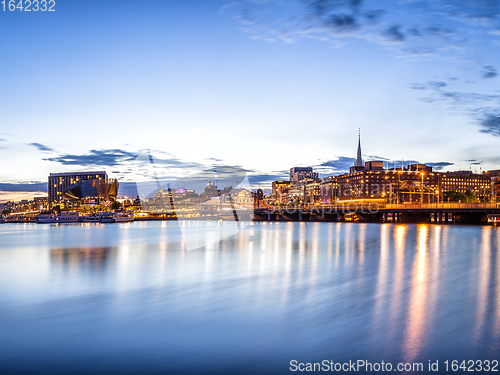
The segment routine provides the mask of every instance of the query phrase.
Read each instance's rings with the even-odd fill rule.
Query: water
[[[375,362],[422,362],[426,373],[429,360],[439,362],[439,373],[444,373],[444,360],[500,359],[500,229],[496,227],[338,223],[253,223],[237,234],[207,247],[185,252],[181,230],[176,222],[135,222],[120,224],[76,224],[60,225],[6,224],[0,226],[0,373],[101,374],[153,373],[198,374],[271,374],[290,373],[290,361],[306,362],[364,360]],[[219,223],[188,222],[200,239],[221,229]]]

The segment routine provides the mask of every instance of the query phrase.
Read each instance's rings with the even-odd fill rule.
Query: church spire
[[[364,166],[362,158],[361,150],[360,137],[360,129],[358,129],[358,142],[357,157],[355,162],[355,166],[358,167],[362,167]]]

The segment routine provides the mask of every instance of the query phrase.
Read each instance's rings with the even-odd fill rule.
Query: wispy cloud
[[[487,111],[483,113],[479,120],[479,123],[482,128],[480,131],[484,133],[487,133],[497,137],[500,136],[500,111],[498,108],[496,112]]]
[[[444,82],[428,82],[426,83],[419,83],[411,85],[411,89],[428,93],[427,96],[420,98],[421,101],[429,103],[442,102],[449,104],[450,110],[470,116],[481,132],[490,134],[494,136],[500,136],[500,94],[486,94],[471,92],[464,92],[452,91],[448,89],[448,85]]]
[[[430,162],[425,164],[429,165],[433,167],[433,170],[440,171],[447,167],[454,165],[454,163],[450,162]]]
[[[222,9],[223,13],[230,14],[242,27],[242,31],[248,34],[254,39],[260,39],[270,42],[291,42],[304,38],[311,38],[328,42],[337,42],[339,38],[360,38],[393,48],[395,43],[400,44],[397,48],[398,53],[413,55],[417,54],[426,55],[446,50],[449,57],[451,50],[469,43],[468,33],[472,30],[483,29],[490,35],[496,35],[499,29],[497,22],[500,17],[497,6],[494,1],[463,0],[458,2],[454,0],[377,2],[362,0],[293,0],[289,1],[273,0],[262,1],[240,0],[227,5]]]
[[[35,147],[41,151],[44,152],[52,152],[55,151],[51,148],[47,146],[40,143],[29,143],[28,145]]]
[[[97,166],[116,166],[128,161],[133,161],[138,154],[118,149],[109,149],[107,150],[91,150],[85,154],[64,154],[57,156],[44,159],[45,160],[59,163],[63,165]]]
[[[461,82],[473,82],[478,78],[493,79],[498,76],[497,68],[491,63],[481,61],[473,56],[486,56],[483,51],[489,47],[497,49],[500,44],[500,7],[497,0],[434,0],[430,1],[406,0],[387,2],[379,2],[364,0],[236,0],[223,8],[223,13],[231,15],[241,25],[241,30],[251,38],[271,42],[291,43],[305,39],[313,39],[327,43],[331,46],[344,46],[353,40],[359,39],[376,44],[392,51],[397,58],[405,58],[409,61],[428,59],[438,59],[442,61],[455,61],[461,65],[470,64],[466,69],[461,69],[460,73],[469,76]],[[484,93],[479,89],[474,92],[465,92],[448,89],[449,82],[441,79],[425,82],[412,88],[432,92],[420,100],[429,103],[440,101],[445,101],[456,108],[461,106],[461,114],[473,115],[481,108],[484,113],[485,103],[497,102],[500,96],[489,93]],[[495,117],[490,116],[477,122],[483,130],[493,135],[497,134],[495,130]]]
[[[6,183],[0,183],[0,191],[16,191],[14,192],[24,191],[29,192],[42,191],[47,192],[47,182],[33,181],[24,181],[26,182]]]
[[[484,65],[484,69],[482,73],[482,78],[488,79],[489,78],[495,78],[498,74],[498,73],[495,67],[490,65],[486,65],[485,67]]]
[[[313,166],[315,170],[323,176],[331,175],[336,174],[348,172],[350,167],[354,164],[354,158],[350,157],[340,156],[335,159],[328,160],[317,165]]]
[[[404,34],[402,33],[400,25],[394,25],[389,28],[382,34],[387,40],[395,42],[403,42],[406,38]]]

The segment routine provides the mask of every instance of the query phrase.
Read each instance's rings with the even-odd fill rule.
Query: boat
[[[61,212],[56,215],[56,222],[59,223],[69,223],[78,222],[79,220],[79,213],[77,212]]]
[[[40,214],[36,216],[35,217],[36,222],[41,224],[44,223],[56,223],[57,221],[57,219],[55,214]]]
[[[99,223],[99,217],[97,216],[80,216],[79,219],[80,222],[89,223]]]
[[[76,212],[60,212],[62,213],[52,214],[40,214],[35,217],[37,223],[71,223],[78,222],[79,218],[79,214]]]
[[[99,222],[104,223],[108,223],[127,222],[134,221],[134,217],[133,212],[125,211],[117,211],[113,212],[106,212],[101,214],[99,218]]]
[[[6,221],[4,217],[2,216],[0,216],[0,225],[2,223],[6,223]]]
[[[129,222],[134,221],[134,216],[133,212],[127,211],[123,211],[121,212],[115,212],[114,216],[113,214],[114,222]]]

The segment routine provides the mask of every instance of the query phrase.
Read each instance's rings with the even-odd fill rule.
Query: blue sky
[[[497,151],[500,139],[500,63],[500,6],[493,0],[370,1],[364,0],[144,1],[63,1],[56,2],[56,12],[0,12],[0,138],[0,187],[4,200],[8,191],[38,191],[50,172],[103,169],[125,184],[149,177],[134,170],[134,157],[148,149],[158,162],[158,171],[164,178],[178,178],[218,164],[241,166],[249,172],[250,183],[262,183],[274,175],[281,177],[291,166],[314,165],[323,175],[344,171],[355,157],[358,128],[361,128],[364,159],[409,160],[432,163],[443,170],[500,168],[500,156]]]

